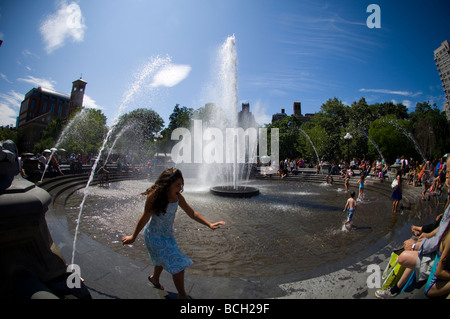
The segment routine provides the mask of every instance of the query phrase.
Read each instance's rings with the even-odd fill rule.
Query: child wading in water
[[[194,220],[214,230],[225,224],[223,221],[211,223],[189,206],[185,199],[181,194],[184,185],[184,181],[181,171],[175,168],[168,168],[162,172],[157,181],[142,194],[147,196],[144,212],[138,222],[132,235],[123,237],[122,240],[123,245],[133,243],[140,232],[144,227],[144,240],[154,266],[154,273],[147,278],[157,289],[164,289],[159,281],[163,268],[171,274],[178,293],[178,298],[188,298],[184,288],[184,270],[194,263],[178,248],[173,231],[173,225],[178,205]]]
[[[343,224],[346,225],[351,222],[352,219],[357,205],[357,203],[355,199],[354,200],[355,194],[354,190],[351,194],[351,196],[347,201],[347,202],[343,211],[346,212],[347,212],[347,221]]]
[[[361,175],[359,180],[358,181],[359,187],[359,191],[358,200],[363,200],[364,188],[365,181],[365,177],[363,172],[361,172]]]

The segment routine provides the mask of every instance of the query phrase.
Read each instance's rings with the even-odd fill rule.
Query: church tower
[[[69,108],[69,114],[71,113],[77,108],[83,105],[83,97],[84,99],[85,88],[87,84],[87,82],[85,81],[80,77],[81,78],[73,82],[73,85],[70,97]]]

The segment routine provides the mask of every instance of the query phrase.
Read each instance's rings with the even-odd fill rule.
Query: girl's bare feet
[[[157,282],[153,280],[153,276],[149,276],[148,279],[151,284],[156,288],[162,290],[164,290],[164,288],[159,282],[159,281]]]

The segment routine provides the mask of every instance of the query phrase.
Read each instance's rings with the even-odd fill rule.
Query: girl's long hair
[[[168,191],[171,185],[177,180],[181,178],[184,185],[184,180],[181,171],[176,168],[166,168],[160,175],[154,184],[141,194],[147,196],[151,193],[154,193],[153,212],[154,213],[159,216],[161,213],[165,214],[167,209],[168,201]]]

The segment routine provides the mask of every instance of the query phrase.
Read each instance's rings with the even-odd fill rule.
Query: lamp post
[[[347,156],[349,167],[350,165],[349,148],[349,145],[353,137],[350,133],[347,132],[345,136],[344,137],[344,138],[347,142]]]
[[[159,132],[158,132],[154,135],[153,140],[154,138],[154,142],[161,141],[163,139],[163,135]],[[157,159],[158,155],[158,151],[159,145],[157,145],[156,150],[156,154],[155,158]]]

